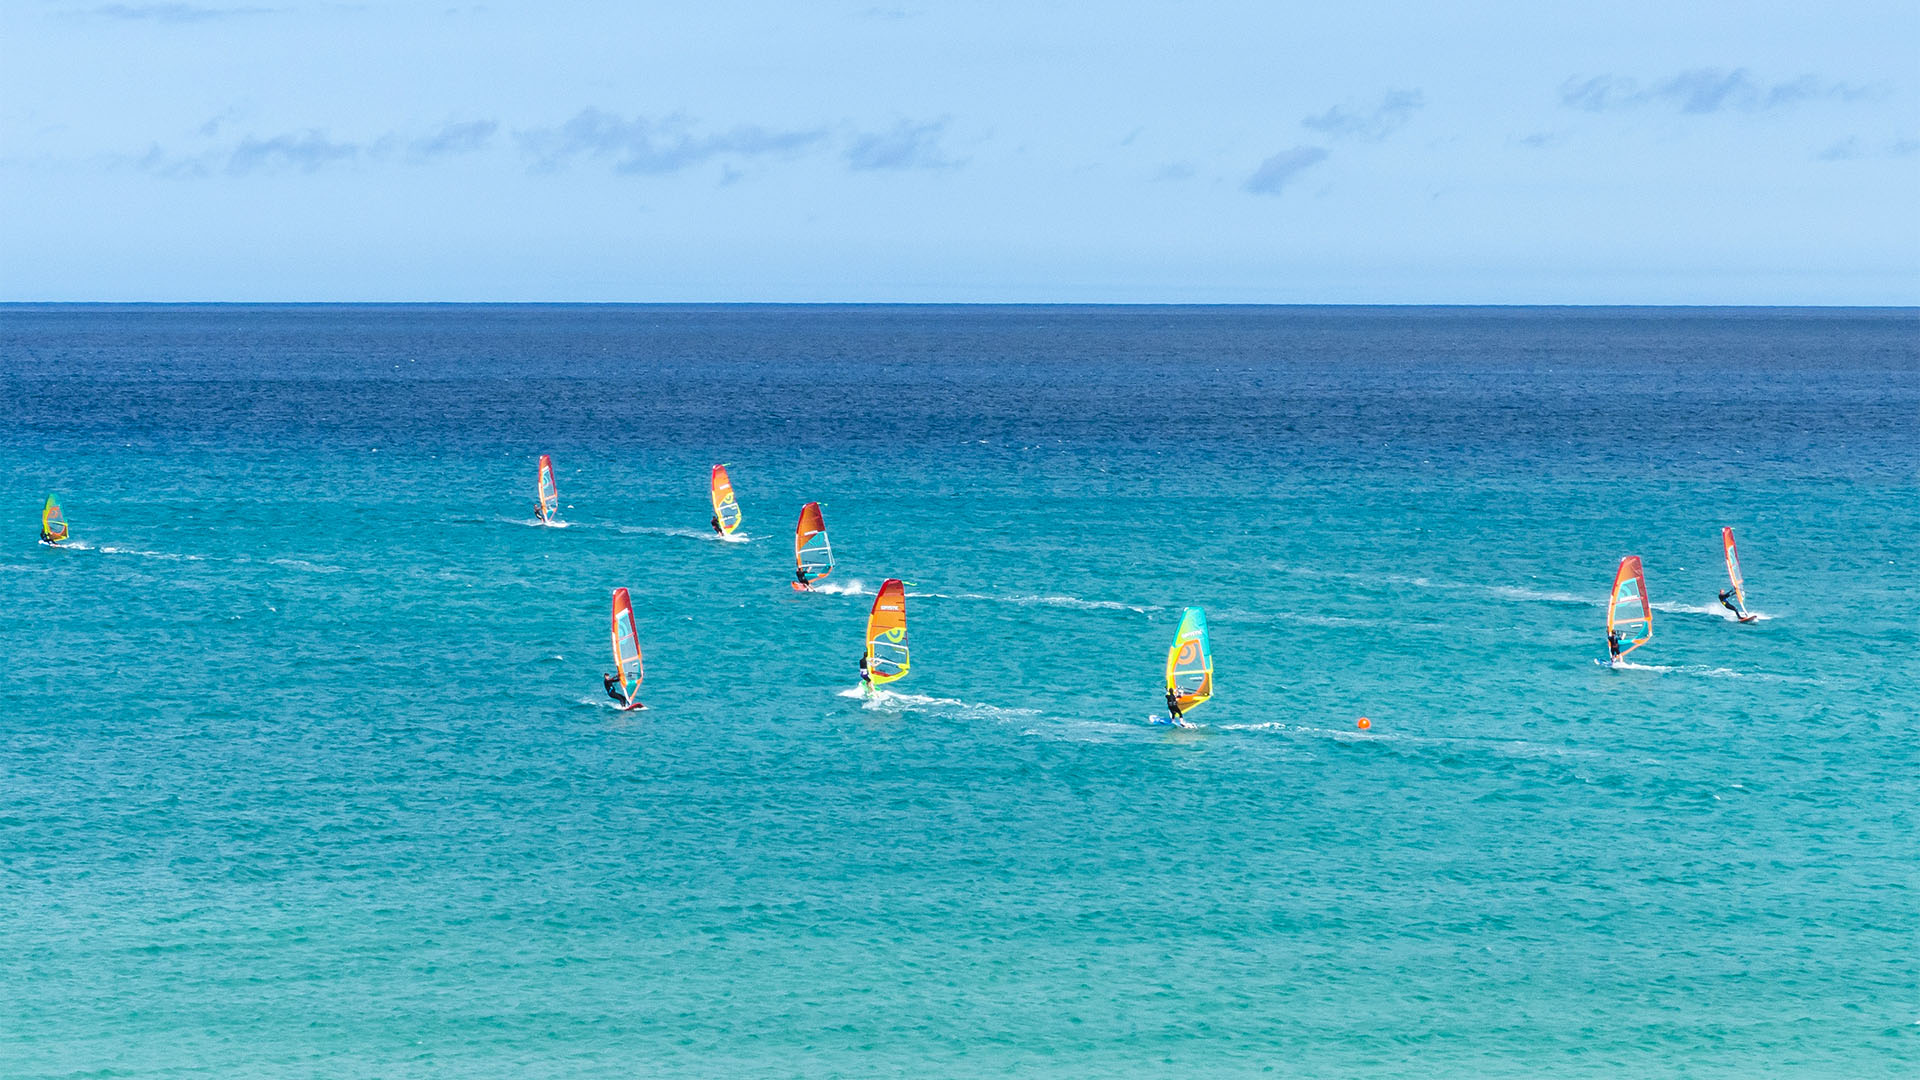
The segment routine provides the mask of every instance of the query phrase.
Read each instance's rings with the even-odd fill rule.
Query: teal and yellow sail
[[[49,494],[43,510],[40,538],[41,542],[50,545],[58,544],[68,539],[69,529],[61,508],[55,495]]]
[[[1165,678],[1167,695],[1172,711],[1181,715],[1212,697],[1214,668],[1204,611],[1198,607],[1188,607],[1185,611],[1167,655]]]

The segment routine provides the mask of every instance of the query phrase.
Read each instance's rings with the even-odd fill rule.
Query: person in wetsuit
[[[1166,693],[1166,703],[1170,719],[1178,723],[1182,718],[1182,712],[1178,704],[1178,695],[1176,690],[1170,687]]]
[[[810,588],[810,577],[804,567],[797,567],[795,575],[797,581],[802,587]]]
[[[624,686],[613,674],[603,673],[603,683],[608,695],[624,708],[629,708],[633,703],[626,693]]]
[[[1618,630],[1609,630],[1607,639],[1610,652],[1610,658],[1616,660],[1619,658],[1621,651],[1621,640]]]
[[[1719,592],[1719,599],[1724,608],[1737,615],[1744,617],[1745,613],[1734,601],[1734,592],[1730,589],[1724,589]]]

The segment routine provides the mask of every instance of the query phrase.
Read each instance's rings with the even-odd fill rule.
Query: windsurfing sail
[[[1731,527],[1722,527],[1723,543],[1726,565],[1738,609],[1741,614],[1745,614],[1744,588],[1743,579],[1734,533]]]
[[[832,553],[820,507],[817,502],[809,502],[802,508],[795,534],[795,555],[797,568],[811,581],[826,576],[833,567]]]
[[[1185,611],[1167,656],[1166,671],[1166,689],[1173,698],[1175,705],[1182,713],[1210,699],[1212,694],[1213,664],[1204,611],[1197,607],[1188,607]]]
[[[735,497],[729,476],[724,465],[717,464],[712,467],[710,485],[710,495],[715,519],[723,535],[732,535],[740,525],[741,512]]]
[[[871,609],[866,631],[866,669],[870,683],[877,686],[899,679],[907,673],[910,663],[904,601],[904,585],[900,579],[887,579],[880,588]]]
[[[542,454],[539,459],[538,484],[539,514],[543,522],[553,520],[559,507],[557,490],[550,455]]]
[[[51,544],[65,541],[68,536],[68,526],[64,518],[62,510],[55,495],[49,494],[43,511],[41,537],[43,541]]]
[[[1652,637],[1652,617],[1640,557],[1630,555],[1621,560],[1612,585],[1607,622],[1608,637],[1611,642],[1617,633],[1620,646],[1616,659],[1647,643]]]
[[[621,686],[629,702],[634,699],[643,680],[643,666],[641,652],[637,637],[628,590],[623,587],[614,590],[612,598],[611,634],[613,655]]]

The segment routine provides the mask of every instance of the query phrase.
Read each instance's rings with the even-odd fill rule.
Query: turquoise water
[[[0,308],[1,469],[13,539],[1,544],[0,1075],[107,1076],[1910,1075],[1920,1063],[1916,814],[1920,617],[1920,324],[1912,312],[888,309]],[[1154,726],[1165,647],[1186,604],[1207,609],[1218,689],[1189,732]],[[907,579],[913,672],[876,703],[855,693],[865,608],[886,576]],[[1625,553],[1643,556],[1657,627],[1633,670],[1601,670],[1604,590]],[[647,660],[646,712],[620,714],[603,695],[609,591],[630,588]],[[820,595],[788,590],[794,517],[820,499],[840,564]],[[1755,625],[1718,615],[1721,524],[1739,532]],[[748,541],[708,537],[707,469],[728,461]],[[553,453],[568,529],[531,524],[535,457]],[[45,491],[61,493],[75,542],[51,551],[32,540]]]

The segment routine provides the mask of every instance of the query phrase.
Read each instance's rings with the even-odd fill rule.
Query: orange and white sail
[[[1725,560],[1738,615],[1744,619],[1748,616],[1745,606],[1744,583],[1737,547],[1732,527],[1723,527],[1722,531]]]
[[[1620,647],[1614,658],[1619,659],[1652,639],[1652,614],[1640,558],[1630,554],[1621,560],[1613,582],[1608,609],[1607,628],[1609,641],[1618,640]]]
[[[817,502],[809,502],[803,507],[796,527],[794,547],[797,572],[810,582],[826,576],[834,568],[833,555],[820,506]]]

